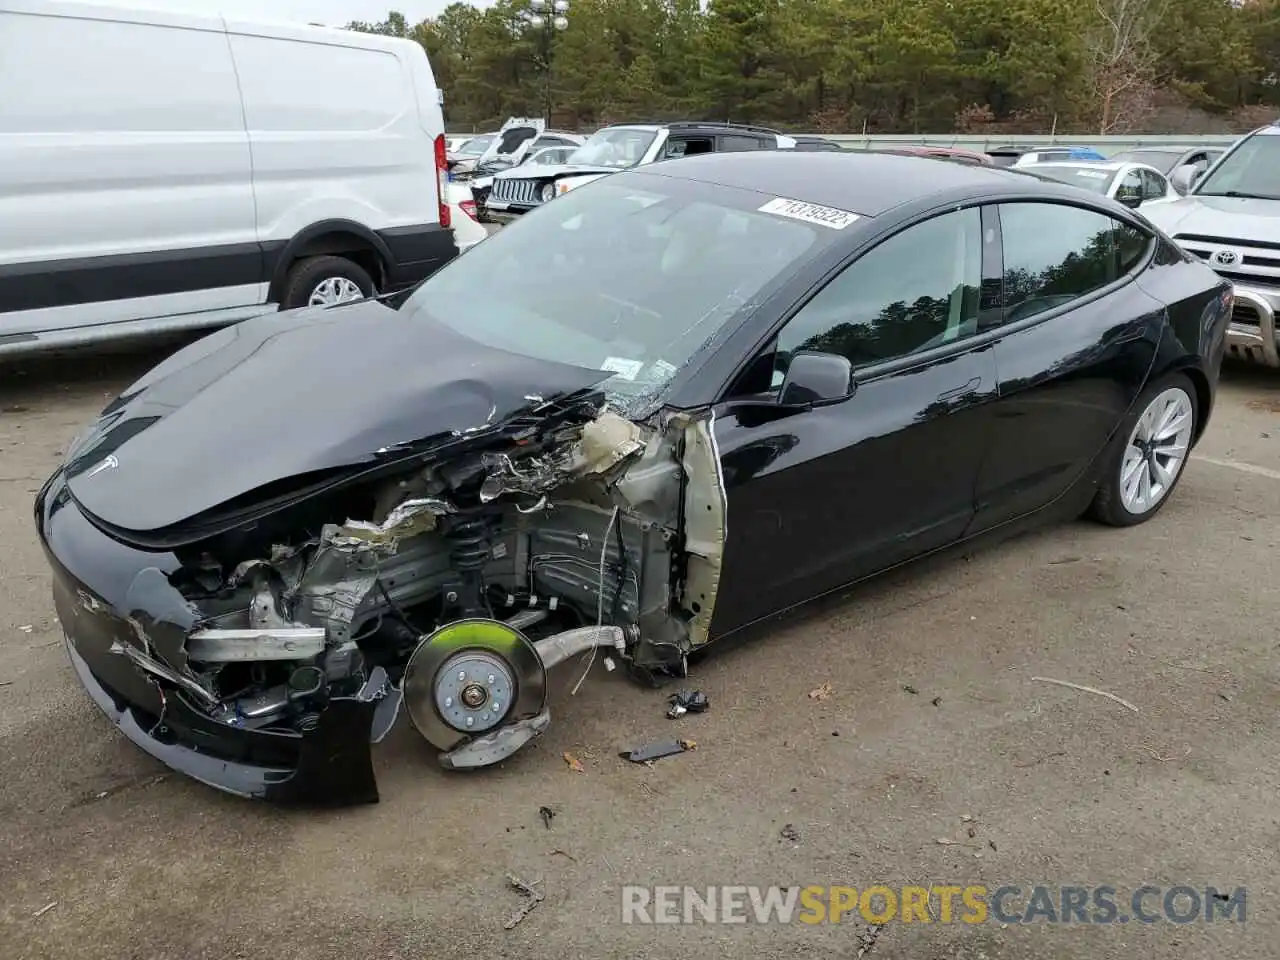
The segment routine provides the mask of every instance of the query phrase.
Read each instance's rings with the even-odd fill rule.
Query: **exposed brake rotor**
[[[423,639],[408,661],[403,683],[404,705],[415,728],[431,745],[448,752],[471,738],[538,714],[546,703],[546,670],[531,641],[511,625],[492,619],[468,619],[446,624]]]

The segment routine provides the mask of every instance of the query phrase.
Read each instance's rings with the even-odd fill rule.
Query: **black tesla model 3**
[[[770,151],[699,156],[617,174],[567,193],[455,260],[397,305],[377,300],[272,314],[221,330],[168,358],[106,408],[39,493],[34,515],[53,570],[53,595],[72,665],[91,697],[135,744],[183,773],[244,797],[339,804],[377,800],[370,749],[404,713],[450,769],[484,768],[509,756],[547,727],[546,671],[567,661],[608,658],[642,681],[685,672],[689,657],[722,636],[910,559],[980,535],[1083,514],[1120,528],[1151,519],[1169,499],[1210,416],[1232,303],[1231,287],[1127,208],[1072,188],[1005,171],[895,155]]]

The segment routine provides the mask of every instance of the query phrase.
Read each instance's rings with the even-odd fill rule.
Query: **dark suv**
[[[613,125],[597,131],[562,164],[546,165],[525,165],[496,174],[485,204],[487,216],[500,222],[509,221],[576,187],[624,169],[655,162],[703,153],[797,148],[796,140],[771,129],[756,126],[693,121],[689,122]]]

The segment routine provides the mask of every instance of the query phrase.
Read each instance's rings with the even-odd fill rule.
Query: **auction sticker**
[[[631,381],[635,380],[645,364],[641,361],[616,357],[608,357],[601,366],[602,370],[614,373],[626,380]]]
[[[774,198],[758,208],[758,212],[768,213],[839,230],[843,229],[861,218],[856,214],[842,210],[786,198]]]

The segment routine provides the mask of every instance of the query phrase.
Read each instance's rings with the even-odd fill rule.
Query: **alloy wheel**
[[[1130,514],[1141,515],[1150,512],[1162,501],[1174,484],[1188,456],[1194,422],[1194,409],[1191,397],[1182,387],[1169,387],[1152,399],[1133,428],[1120,467],[1120,492],[1122,505]]]

